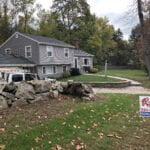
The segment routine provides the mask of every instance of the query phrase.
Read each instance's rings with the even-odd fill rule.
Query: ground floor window
[[[44,65],[42,68],[42,73],[45,74],[46,74],[46,67]]]
[[[56,66],[53,66],[53,73],[56,74],[57,72]]]
[[[63,72],[67,72],[67,66],[63,66]]]
[[[84,65],[89,65],[89,59],[85,58],[84,61]]]

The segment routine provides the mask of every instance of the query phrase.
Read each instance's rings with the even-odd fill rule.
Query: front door
[[[76,57],[74,57],[74,67],[77,68],[78,68],[78,58]]]

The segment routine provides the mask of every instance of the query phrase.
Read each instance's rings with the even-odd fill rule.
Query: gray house
[[[90,54],[81,50],[76,49],[75,47],[64,42],[55,39],[42,36],[37,36],[24,33],[15,32],[6,42],[4,42],[0,47],[0,70],[8,68],[15,67],[22,69],[20,70],[29,71],[35,73],[36,73],[41,77],[39,78],[50,77],[57,77],[62,76],[63,72],[70,71],[71,68],[78,68],[82,71],[84,71],[86,67],[88,67],[92,68],[93,66],[93,55]]]

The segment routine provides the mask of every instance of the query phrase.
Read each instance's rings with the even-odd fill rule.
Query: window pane
[[[23,76],[21,75],[13,75],[12,80],[12,81],[17,82],[19,82],[23,80]]]

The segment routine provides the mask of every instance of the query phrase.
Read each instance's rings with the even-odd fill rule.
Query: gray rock
[[[82,97],[82,100],[85,101],[90,101],[92,100],[88,97]]]
[[[23,98],[29,100],[33,100],[35,97],[35,92],[33,86],[29,84],[26,82],[22,82],[17,85],[18,87],[17,91],[15,95],[15,97],[19,99]]]
[[[6,92],[0,92],[0,95],[4,96],[6,99],[14,99],[14,95],[10,93]]]
[[[85,92],[88,93],[94,93],[92,87],[89,85],[82,84],[82,86]]]
[[[59,93],[63,93],[64,91],[64,89],[62,85],[60,83],[57,87],[57,89]]]
[[[28,99],[22,98],[20,99],[19,99],[12,103],[12,107],[23,106],[24,105],[28,105],[29,104],[27,100]]]
[[[48,93],[37,94],[34,100],[32,101],[30,101],[30,103],[34,103],[38,101],[49,100],[50,100],[51,94],[50,96],[50,92],[46,92]]]
[[[54,98],[58,98],[59,96],[59,92],[56,90],[52,91],[50,91],[50,97]]]
[[[36,94],[49,92],[52,87],[52,83],[49,81],[39,80],[35,81],[37,80],[29,82],[34,88]]]
[[[12,83],[5,85],[4,90],[3,88],[3,92],[7,92],[13,94],[15,94],[17,90],[17,85],[15,85],[12,81]]]
[[[8,108],[8,105],[6,99],[2,96],[0,96],[0,109],[4,109]]]

